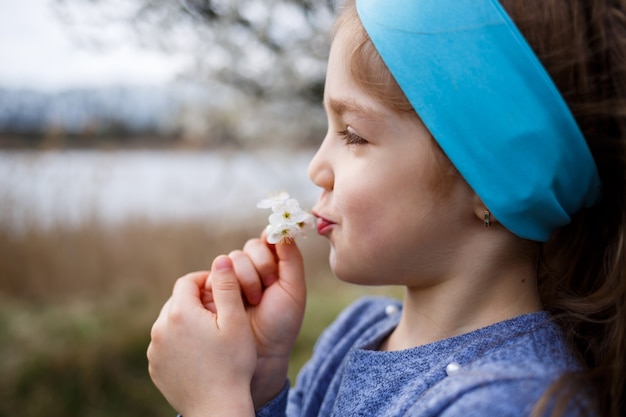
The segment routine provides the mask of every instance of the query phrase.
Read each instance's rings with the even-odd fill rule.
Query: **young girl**
[[[403,303],[371,297],[351,305],[321,337],[292,389],[287,381],[288,362],[304,313],[305,288],[301,255],[295,244],[269,245],[264,238],[249,240],[242,249],[215,258],[210,272],[192,273],[178,280],[154,327],[148,354],[152,379],[168,400],[184,416],[427,416],[626,415],[625,366],[625,268],[626,2],[594,0],[358,0],[343,6],[336,25],[329,59],[324,101],[330,129],[309,167],[310,178],[323,190],[314,210],[320,234],[329,239],[331,270],[342,280],[366,285],[393,284],[406,287]]]

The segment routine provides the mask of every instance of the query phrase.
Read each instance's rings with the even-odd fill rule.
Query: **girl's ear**
[[[483,223],[485,227],[489,227],[493,224],[497,223],[497,220],[493,214],[489,210],[477,194],[474,194],[473,203],[473,211],[476,217]]]

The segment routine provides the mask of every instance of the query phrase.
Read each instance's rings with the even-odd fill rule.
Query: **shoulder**
[[[486,373],[503,378],[508,375],[518,378],[525,378],[531,376],[542,378],[554,379],[556,375],[560,375],[565,372],[579,370],[580,366],[566,340],[561,328],[552,321],[548,313],[541,312],[517,317],[502,323],[499,328],[497,337],[487,338],[492,345],[487,344],[484,348],[484,354],[477,357],[467,370],[479,370],[482,374]]]
[[[548,403],[552,403],[554,398],[550,388],[558,379],[558,374],[529,375],[520,371],[517,375],[513,374],[472,375],[461,376],[457,381],[451,381],[438,387],[447,389],[446,395],[453,400],[438,404],[439,411],[435,415],[442,417],[500,416],[519,417],[531,415],[544,395],[548,395]],[[594,415],[589,407],[591,403],[589,398],[568,395],[565,408],[564,417],[589,417]]]
[[[341,312],[331,327],[338,326],[358,324],[366,325],[370,323],[379,321],[385,319],[391,314],[399,311],[402,306],[401,302],[395,299],[384,297],[376,297],[371,296],[358,299]]]
[[[352,345],[365,334],[368,329],[371,329],[380,323],[389,320],[390,317],[396,315],[401,309],[401,303],[397,300],[385,297],[363,297],[350,305],[340,313],[336,320],[322,333],[316,345],[315,350],[326,350],[326,347],[334,346],[341,341],[345,341]]]
[[[488,381],[484,381],[479,384],[474,383],[467,385],[454,401],[443,406],[434,415],[441,417],[470,417],[477,416],[524,417],[532,415],[535,408],[542,410],[537,405],[546,393],[553,380],[536,378],[513,379],[495,379]],[[568,398],[567,403],[563,417],[589,417],[593,415],[585,405],[584,399],[578,398]],[[414,415],[423,416],[422,412]],[[540,415],[550,415],[549,411],[547,414],[537,414]]]
[[[341,312],[333,323],[323,331],[313,347],[313,354],[307,365],[307,369],[314,369],[317,375],[327,364],[329,369],[336,369],[349,351],[355,347],[361,347],[371,344],[395,327],[399,318],[399,313],[401,306],[400,301],[382,297],[365,297],[356,301]]]
[[[401,305],[397,300],[379,297],[367,297],[358,300],[346,308],[318,339],[313,349],[313,355],[299,372],[295,388],[289,392],[290,410],[300,410],[307,406],[317,410],[328,393],[331,383],[340,372],[346,356],[355,346],[365,345],[379,338],[395,326],[397,322]],[[330,397],[334,398],[335,393],[330,393]]]
[[[552,322],[547,314],[537,313],[499,324],[488,331],[483,332],[481,341],[459,355],[457,366],[448,369],[447,376],[425,393],[424,404],[437,411],[434,415],[449,417],[458,416],[464,417],[489,415],[508,416],[529,416],[535,405],[555,382],[565,373],[579,370],[580,366],[570,351],[559,327]],[[572,398],[566,416],[579,415],[575,409],[585,402],[585,398]],[[419,412],[411,415],[423,415]]]

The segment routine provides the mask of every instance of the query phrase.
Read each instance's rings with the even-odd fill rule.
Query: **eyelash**
[[[367,144],[368,142],[364,139],[358,135],[352,132],[351,132],[347,129],[337,132],[343,137],[341,138],[345,141],[346,145],[358,145]]]

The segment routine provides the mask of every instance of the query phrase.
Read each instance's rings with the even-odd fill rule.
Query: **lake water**
[[[117,222],[135,218],[144,218],[156,221],[162,220],[193,219],[212,221],[258,217],[256,202],[270,193],[285,190],[300,201],[302,208],[311,208],[319,195],[319,189],[311,183],[307,176],[307,166],[315,151],[279,151],[275,150],[247,152],[205,151],[72,151],[51,152],[0,152],[0,206],[2,223],[18,229],[25,224],[34,222],[44,227],[59,224],[78,224],[96,219],[106,222]]]

